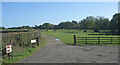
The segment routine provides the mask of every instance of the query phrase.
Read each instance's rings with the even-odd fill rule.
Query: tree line
[[[120,20],[120,13],[116,13],[116,14],[112,16],[114,17],[110,20],[107,18],[102,17],[98,16],[97,17],[89,16],[82,20],[78,22],[73,20],[74,21],[69,22],[71,21],[62,22],[57,25],[54,25],[50,23],[45,23],[42,25],[35,25],[34,27],[26,26],[17,27],[7,28],[10,29],[86,29],[101,30],[113,30],[114,31],[119,29],[119,25],[118,27]]]

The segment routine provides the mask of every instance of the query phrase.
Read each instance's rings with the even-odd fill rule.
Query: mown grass
[[[78,29],[75,29],[73,30],[73,29],[61,29],[61,30],[60,29],[55,31],[55,30],[48,30],[48,31],[47,30],[41,30],[42,31],[42,34],[49,35],[49,36],[52,36],[56,38],[59,38],[62,42],[64,42],[65,44],[72,44],[73,45],[74,44],[74,39],[73,38],[74,35],[76,35],[76,37],[120,37],[118,35],[110,35],[106,33],[105,32],[108,32],[106,31],[104,32],[104,30],[101,30],[101,32],[99,33],[98,32],[93,32],[93,30],[87,30],[87,32],[85,33],[83,32],[83,30],[78,30]],[[90,43],[90,44],[84,44],[84,42],[83,43],[82,42],[79,42],[77,41],[77,45],[98,45],[98,44],[95,43],[95,44],[94,43]],[[115,45],[115,46],[119,44],[99,44],[99,45],[108,45],[108,46],[114,46]],[[118,41],[118,39],[115,40]],[[88,40],[89,41],[89,40]],[[102,41],[103,41],[103,40]],[[110,42],[110,41],[109,42]],[[120,44],[119,45],[120,45]]]

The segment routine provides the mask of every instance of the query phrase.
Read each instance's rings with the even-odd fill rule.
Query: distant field
[[[120,37],[118,35],[109,35],[108,33],[105,32],[109,32],[109,30],[100,30],[100,33],[97,32],[93,32],[93,30],[87,30],[87,32],[86,33],[83,32],[83,30],[74,29],[74,30],[73,29],[49,30],[48,31],[47,30],[39,30],[42,31],[42,34],[50,35],[50,36],[53,36],[53,37],[58,38],[63,42],[67,44],[74,44],[73,36],[76,35],[77,37]],[[82,44],[83,45],[83,43],[79,43],[79,42],[77,42],[78,45],[81,45]],[[114,41],[118,41],[118,39],[115,39]],[[112,45],[115,45],[115,46],[119,44],[112,44]],[[105,44],[105,45],[111,45],[111,44]],[[98,44],[93,44],[93,45],[98,45]],[[119,45],[120,45],[120,44]]]

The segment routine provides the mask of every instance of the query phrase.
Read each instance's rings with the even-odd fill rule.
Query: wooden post
[[[111,45],[112,43],[112,36],[111,38]]]
[[[32,43],[32,47],[34,48],[34,43]]]
[[[37,38],[37,44],[39,47],[39,35]]]
[[[8,58],[10,58],[10,53],[6,53],[8,54]]]
[[[76,47],[76,35],[74,35],[74,44]]]
[[[98,37],[98,44],[100,44],[100,37]]]

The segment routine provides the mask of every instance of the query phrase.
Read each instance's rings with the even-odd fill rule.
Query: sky
[[[7,28],[10,27],[27,26],[26,25],[32,26],[37,25],[42,25],[44,23],[58,24],[61,22],[71,21],[74,20],[78,22],[83,19],[87,17],[88,16],[95,16],[93,17],[99,16],[103,16],[103,17],[111,19],[114,14],[118,12],[118,2],[3,2],[2,5],[2,26],[7,27]]]

